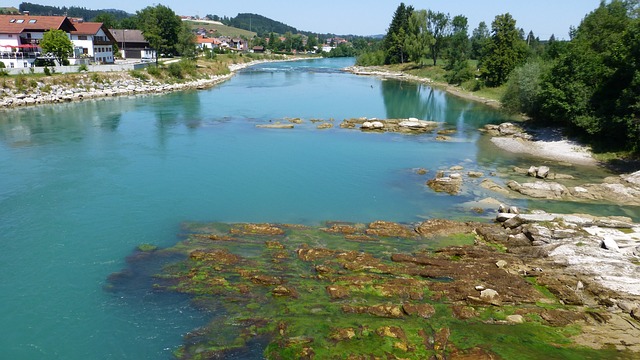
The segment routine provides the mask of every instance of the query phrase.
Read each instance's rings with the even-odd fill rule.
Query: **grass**
[[[202,28],[206,29],[210,37],[218,37],[222,36],[251,38],[255,37],[257,33],[233,27],[226,26],[226,25],[215,24],[194,20],[196,21],[184,21],[193,29],[197,29]],[[209,32],[213,29],[213,33]]]

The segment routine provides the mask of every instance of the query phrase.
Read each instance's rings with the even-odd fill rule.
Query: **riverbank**
[[[422,83],[445,90],[448,94],[471,101],[484,104],[496,109],[501,109],[501,103],[495,99],[491,99],[477,95],[471,92],[465,91],[457,87],[442,82],[438,82],[431,79],[408,74],[404,72],[392,71],[379,67],[369,67],[354,66],[343,69],[346,71],[356,75],[369,76],[374,76],[385,79],[392,79]]]
[[[308,59],[303,57],[284,57],[276,59],[263,59],[229,64],[227,74],[221,74],[212,73],[205,65],[196,65],[200,72],[190,78],[161,77],[155,76],[149,71],[138,71],[103,73],[82,73],[48,76],[20,75],[2,78],[0,82],[0,108],[13,108],[36,105],[61,103],[108,97],[150,94],[158,94],[195,89],[204,89],[212,87],[228,80],[239,70],[255,65],[268,62],[294,61]]]

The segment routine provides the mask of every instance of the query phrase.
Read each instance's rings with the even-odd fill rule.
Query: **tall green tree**
[[[405,44],[404,48],[409,60],[421,65],[425,64],[429,55],[429,48],[432,41],[432,36],[427,27],[427,10],[417,10],[419,11],[414,11],[409,19],[408,34],[405,38]]]
[[[44,33],[40,45],[44,53],[49,53],[53,55],[59,65],[64,65],[67,60],[73,51],[73,45],[66,32],[62,30],[49,30]]]
[[[447,76],[447,81],[452,84],[459,84],[473,77],[473,74],[469,68],[468,62],[471,49],[471,45],[468,36],[468,20],[465,16],[459,15],[453,18],[451,22],[452,32],[447,49],[447,54],[448,62],[444,69],[448,70]]]
[[[386,36],[385,37],[383,46],[385,53],[385,64],[391,64],[404,63],[407,59],[407,55],[405,47],[406,43],[406,38],[409,31],[409,20],[414,10],[412,6],[407,6],[403,3],[401,3],[396,10],[393,17]]]
[[[157,5],[155,6],[149,6],[137,12],[136,15],[139,21],[139,28],[142,32],[145,38],[156,51],[160,54],[171,55],[178,55],[177,46],[182,25],[181,19],[170,8],[163,5]]]
[[[519,65],[523,63],[526,58],[527,53],[526,42],[521,38],[520,30],[516,28],[516,20],[507,12],[506,14],[496,16],[492,24],[492,35],[488,42],[484,56],[482,59],[482,73],[488,86],[500,86],[506,81],[510,73]]]
[[[431,35],[430,50],[431,57],[433,61],[433,66],[437,65],[437,60],[445,46],[446,41],[450,33],[450,16],[444,13],[427,10],[427,27],[428,31]]]
[[[180,30],[178,34],[178,41],[176,45],[176,49],[180,55],[186,58],[194,60],[197,56],[196,47],[196,37],[189,26],[189,25],[182,21]]]
[[[470,57],[477,60],[481,59],[487,46],[490,39],[491,34],[487,25],[484,21],[479,23],[479,26],[473,30],[472,35],[470,39],[471,45],[471,53]]]

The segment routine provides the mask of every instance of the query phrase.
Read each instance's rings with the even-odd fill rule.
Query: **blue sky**
[[[29,2],[45,5],[64,6],[79,6],[91,9],[114,8],[131,12],[157,4],[162,4],[171,8],[179,15],[195,15],[204,16],[208,14],[233,16],[241,12],[257,13],[282,22],[302,30],[325,33],[368,35],[385,33],[389,25],[393,13],[401,1],[389,0],[334,0],[312,1],[290,0],[269,1],[261,0],[193,0],[152,2],[147,0],[42,0],[30,0]],[[518,27],[524,28],[527,32],[531,30],[542,39],[548,39],[552,33],[558,38],[568,38],[569,26],[578,26],[583,17],[596,8],[601,0],[413,0],[409,0],[404,3],[418,9],[430,9],[455,15],[465,15],[469,19],[470,31],[483,21],[490,25],[496,15],[508,12],[516,19]],[[21,2],[14,0],[3,6],[12,5],[16,6]]]

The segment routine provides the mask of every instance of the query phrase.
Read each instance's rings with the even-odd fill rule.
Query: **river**
[[[512,164],[523,164],[531,159],[501,153],[476,131],[482,124],[503,122],[509,118],[490,108],[453,97],[427,86],[348,74],[339,70],[354,63],[351,58],[262,64],[242,71],[229,81],[209,90],[88,101],[79,103],[41,106],[0,112],[0,313],[3,323],[0,339],[3,359],[168,359],[186,332],[207,321],[203,314],[190,307],[186,297],[160,297],[148,291],[148,283],[137,284],[138,288],[124,294],[103,290],[108,275],[125,267],[125,258],[139,243],[173,246],[183,221],[280,222],[315,225],[329,219],[364,222],[380,219],[413,223],[429,217],[465,218],[479,216],[459,205],[488,195],[475,189],[456,196],[434,193],[423,184],[436,170],[458,165],[489,174]],[[407,135],[339,129],[341,119],[358,117],[397,118],[413,117],[442,122],[441,128],[456,130],[449,142],[435,141],[436,134]],[[289,121],[285,118],[302,118],[305,122],[292,130],[259,129],[254,125]],[[318,130],[311,119],[334,121],[334,129]],[[430,169],[428,176],[416,175],[415,168]],[[602,210],[625,212],[612,206]]]

